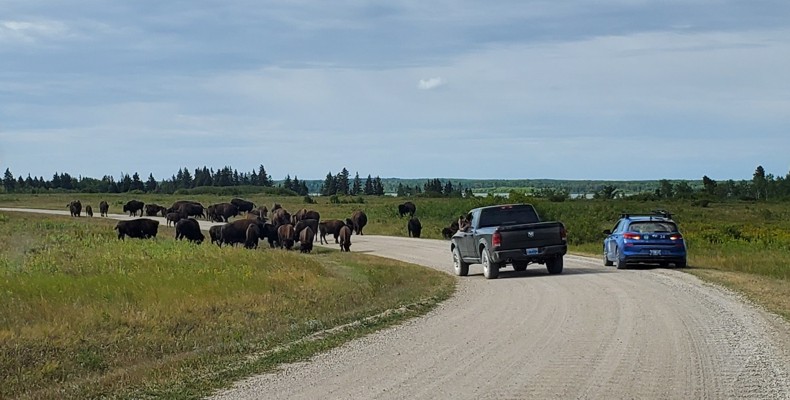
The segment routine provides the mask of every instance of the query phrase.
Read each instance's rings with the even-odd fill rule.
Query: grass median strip
[[[281,362],[304,358],[358,336],[425,312],[452,293],[455,280],[446,274],[395,261],[359,254],[344,254],[318,247],[311,255],[268,249],[252,250],[191,244],[172,240],[172,228],[161,227],[157,240],[116,240],[113,221],[95,220],[88,222],[65,217],[4,213],[0,215],[0,291],[4,298],[0,310],[0,397],[37,398],[136,397],[198,397],[248,374],[267,370]]]

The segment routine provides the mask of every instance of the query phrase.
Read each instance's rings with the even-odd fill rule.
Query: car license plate
[[[539,254],[539,250],[536,248],[528,248],[530,249],[525,249],[526,256],[527,255],[535,255]]]
[[[653,256],[658,256],[662,255],[662,250],[650,250],[650,255]]]

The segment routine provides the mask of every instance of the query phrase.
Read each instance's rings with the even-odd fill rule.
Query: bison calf
[[[210,227],[209,231],[209,235],[211,239],[212,244],[216,243],[220,248],[222,245],[221,235],[222,225],[215,225]]]
[[[351,228],[347,226],[341,227],[338,235],[339,239],[339,243],[341,251],[349,252],[351,244],[351,237],[352,233]]]
[[[92,208],[90,205],[87,205],[85,208],[86,213],[89,217],[93,217],[93,213]]]
[[[408,221],[408,232],[410,237],[419,238],[421,234],[422,227],[420,222],[418,218],[414,217]]]

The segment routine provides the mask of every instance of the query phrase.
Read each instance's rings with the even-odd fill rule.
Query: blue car
[[[687,263],[687,254],[685,242],[676,224],[671,218],[671,214],[664,211],[657,211],[652,214],[622,214],[620,219],[612,230],[605,230],[603,234],[607,235],[603,243],[603,260],[605,267],[614,265],[619,269],[624,269],[629,264],[645,263],[658,264],[665,267],[671,263],[676,267],[685,267]]]

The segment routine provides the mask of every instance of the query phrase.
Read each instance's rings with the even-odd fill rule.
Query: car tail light
[[[682,240],[683,238],[683,237],[680,233],[676,233],[669,236],[670,240]]]
[[[641,239],[641,235],[637,233],[634,233],[628,232],[623,234],[623,238],[626,239],[635,240],[639,240]]]
[[[499,247],[501,244],[501,235],[499,231],[495,231],[492,236],[492,246],[497,247]]]
[[[561,240],[566,241],[567,239],[567,233],[566,229],[563,224],[561,227],[560,225],[560,234]]]

